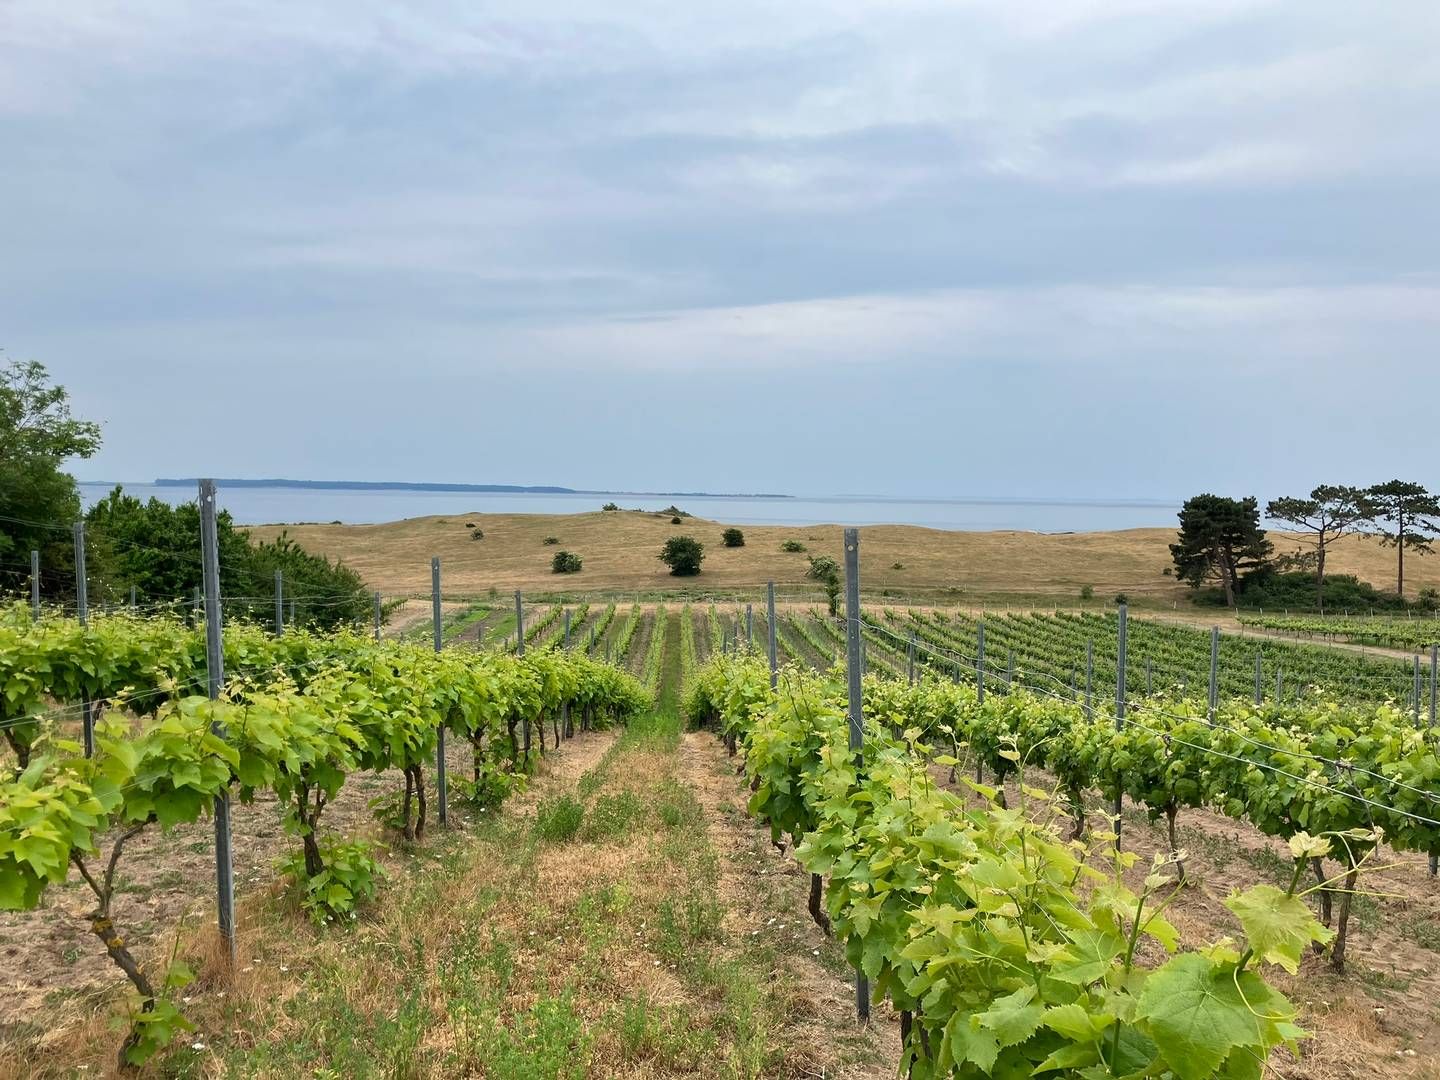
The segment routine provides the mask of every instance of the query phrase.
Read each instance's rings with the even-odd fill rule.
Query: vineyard
[[[1428,651],[1440,645],[1440,620],[1433,618],[1405,618],[1329,616],[1252,615],[1242,614],[1239,621],[1244,625],[1301,637],[1368,645],[1384,648],[1412,651]]]
[[[112,912],[126,853],[148,830],[169,831],[266,792],[300,847],[281,867],[294,882],[298,905],[320,924],[352,919],[380,886],[378,868],[367,845],[323,830],[322,815],[352,776],[399,771],[404,794],[382,800],[377,812],[407,842],[425,836],[428,816],[425,773],[447,731],[467,744],[467,767],[453,782],[461,801],[488,810],[522,785],[547,747],[547,726],[556,745],[573,732],[603,728],[649,707],[651,697],[633,677],[579,654],[545,650],[523,658],[442,652],[350,634],[291,633],[278,638],[243,626],[230,629],[223,638],[228,692],[217,701],[203,695],[208,676],[204,635],[173,619],[112,616],[85,625],[65,617],[33,622],[26,608],[12,608],[0,624],[0,720],[14,775],[0,790],[0,910],[36,909],[48,888],[63,885],[73,870],[94,896],[88,928],[133,987],[136,1002],[122,1056],[133,1064],[148,1059],[187,1024],[175,1000],[192,975],[181,965],[147,971],[127,946],[128,931]],[[437,812],[443,825],[447,810],[443,785]]]
[[[393,856],[439,844],[486,852],[504,804],[522,805],[542,840],[575,835],[602,844],[614,814],[639,829],[633,761],[664,762],[655,805],[673,796],[676,747],[693,767],[709,754],[667,727],[682,695],[691,721],[718,731],[743,765],[750,806],[796,871],[797,889],[770,896],[778,911],[808,908],[817,959],[866,976],[865,1005],[899,1013],[899,1053],[909,1075],[1255,1075],[1261,1060],[1305,1062],[1330,1032],[1302,1032],[1317,1006],[1309,989],[1324,970],[1341,1000],[1357,954],[1364,973],[1399,938],[1428,956],[1434,907],[1425,861],[1440,852],[1440,762],[1411,664],[1318,645],[1127,620],[1123,724],[1114,721],[1121,663],[1116,614],[975,614],[877,605],[856,622],[863,675],[863,751],[849,751],[845,621],[803,603],[774,609],[777,692],[764,659],[773,625],[763,603],[459,602],[394,638],[227,626],[224,636],[225,693],[210,700],[204,632],[173,616],[114,613],[87,621],[12,607],[0,621],[1,722],[13,774],[0,800],[0,936],[87,926],[91,953],[125,977],[124,1034],[114,1045],[129,1062],[173,1058],[190,1025],[195,962],[158,950],[172,927],[125,923],[140,860],[157,859],[162,876],[193,863],[219,799],[234,807],[243,859],[273,859],[276,887],[255,900],[310,921],[316,948],[368,920],[414,888]],[[547,796],[545,756],[624,720],[632,768],[618,776],[594,759],[572,795]],[[687,929],[715,963],[725,941],[706,922]],[[631,1060],[621,1029],[591,1060]],[[434,833],[446,795],[435,764],[447,760],[450,828]],[[699,897],[715,873],[687,862],[684,875]],[[1381,928],[1374,895],[1406,897]],[[1220,870],[1225,845],[1245,853],[1248,869]],[[650,825],[658,844],[669,835],[668,809]],[[724,815],[723,783],[704,813]],[[47,1046],[38,1027],[17,1046]]]

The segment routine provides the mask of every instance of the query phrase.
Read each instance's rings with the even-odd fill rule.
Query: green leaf
[[[1333,936],[1333,932],[1320,924],[1306,904],[1296,896],[1288,895],[1273,885],[1263,884],[1227,898],[1225,905],[1241,922],[1250,948],[1266,961],[1278,964],[1292,974],[1296,973],[1305,948],[1311,942],[1326,944]]]
[[[1011,994],[995,1000],[986,1011],[978,1015],[979,1023],[993,1031],[1000,1046],[1006,1047],[1018,1044],[1029,1038],[1039,1026],[1046,1011],[1044,1004],[1032,1003],[1036,993],[1035,986],[1027,986]]]
[[[1149,974],[1138,1002],[1137,1017],[1144,1020],[1164,1060],[1182,1080],[1208,1080],[1236,1047],[1255,1044],[1259,1034],[1255,1017],[1238,989],[1230,966],[1218,967],[1201,954],[1182,954]]]

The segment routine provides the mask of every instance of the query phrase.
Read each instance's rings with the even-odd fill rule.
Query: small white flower
[[[197,1041],[191,1044],[191,1049],[198,1051],[203,1051],[205,1048],[205,1043]]]

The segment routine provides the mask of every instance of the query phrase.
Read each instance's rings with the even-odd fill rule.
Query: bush
[[[780,547],[780,551],[788,553],[803,553],[807,550],[804,544],[797,540],[791,539],[783,541]]]
[[[892,570],[900,571],[905,569],[905,563],[896,561],[898,562],[893,563],[891,567]]]
[[[608,502],[602,506],[602,511],[610,512],[619,511],[620,507],[615,502]]]
[[[558,574],[572,573],[579,572],[582,568],[582,558],[577,554],[563,550],[556,553],[552,560],[552,572]]]
[[[477,527],[471,529],[470,536],[471,540],[476,541],[483,540],[484,536],[483,530]]]
[[[552,536],[548,536],[543,539],[543,545],[549,546],[558,545],[560,541],[558,537]]]
[[[680,524],[683,522],[679,516],[672,516],[670,520],[670,524]]]
[[[1242,576],[1236,589],[1236,601],[1240,606],[1309,611],[1316,611],[1316,588],[1314,572],[1304,571],[1279,572],[1268,566]],[[1402,611],[1412,608],[1430,610],[1424,597],[1412,605],[1393,593],[1384,592],[1350,574],[1327,574],[1324,585],[1324,606],[1327,613],[1376,611]],[[1201,589],[1193,598],[1198,605],[1225,606],[1225,600],[1222,588]]]
[[[745,543],[743,531],[738,528],[726,528],[722,534],[722,542],[725,547],[736,548],[743,547]]]
[[[669,566],[672,576],[692,576],[699,574],[704,555],[703,545],[692,537],[678,536],[668,539],[658,558]]]
[[[1128,595],[1122,592],[1117,594],[1114,599],[1114,603],[1118,606],[1128,605]]]
[[[584,815],[584,805],[572,795],[563,794],[552,799],[542,800],[537,808],[536,831],[542,839],[557,842],[573,840],[580,830]]]
[[[1088,584],[1081,587],[1080,594],[1080,600],[1089,600],[1093,598],[1094,594],[1094,586]]]

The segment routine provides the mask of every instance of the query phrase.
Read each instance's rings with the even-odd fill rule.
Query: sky
[[[84,480],[197,475],[556,484],[580,488],[1116,498],[1298,494],[1321,482],[1368,484],[1398,476],[1440,487],[1440,197],[1440,7],[1431,0],[1050,0],[695,0],[577,0],[233,2],[0,0],[0,347],[8,359],[39,360],[70,390],[77,414],[104,421],[104,450],[73,470]]]

